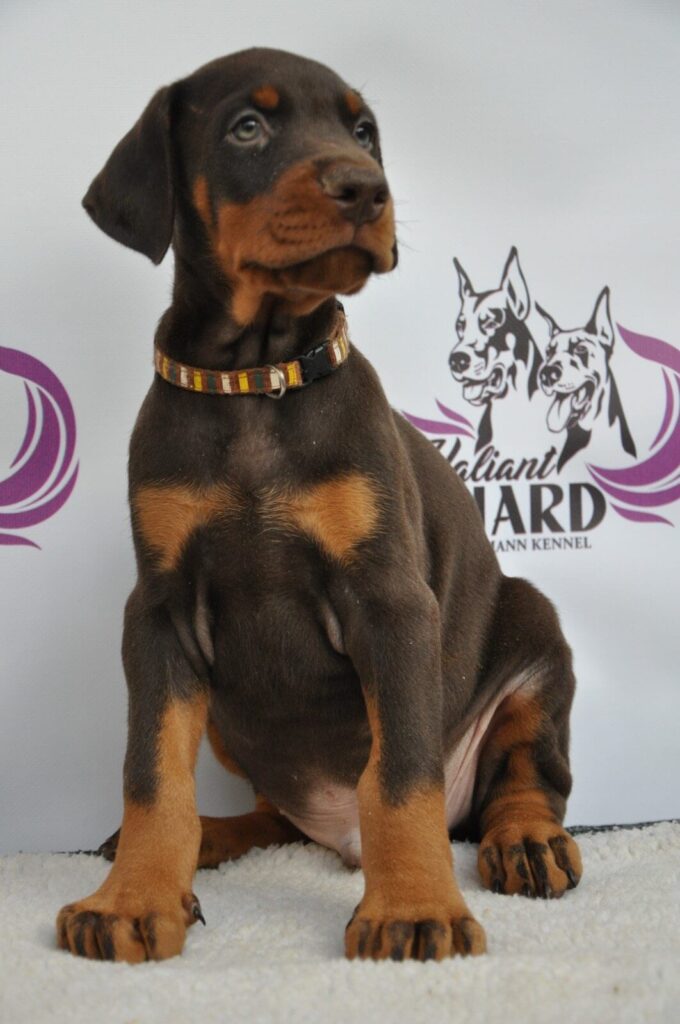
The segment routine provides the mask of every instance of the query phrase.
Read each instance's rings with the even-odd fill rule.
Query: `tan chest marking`
[[[188,485],[154,485],[143,486],[135,493],[132,503],[134,517],[145,542],[157,556],[160,569],[170,570],[177,564],[183,548],[191,534],[214,518],[237,515],[241,506],[236,490],[225,484],[203,489],[195,488]]]
[[[273,488],[256,495],[255,505],[265,522],[280,528],[302,532],[311,538],[328,554],[341,563],[350,562],[359,544],[374,534],[378,528],[380,516],[380,498],[376,485],[360,473],[347,473],[308,488],[295,491]],[[143,486],[135,493],[132,503],[135,521],[147,546],[156,554],[160,568],[167,571],[175,567],[190,536],[199,528],[218,518],[236,518],[253,503],[240,494],[237,488],[226,484],[201,489],[187,485],[154,485]]]
[[[351,561],[359,544],[374,535],[378,528],[380,519],[380,495],[376,485],[365,475],[358,473],[347,473],[305,489],[293,492],[273,493],[269,503],[270,512],[273,518],[289,528],[300,530],[315,541],[325,552],[338,561],[345,564]]]

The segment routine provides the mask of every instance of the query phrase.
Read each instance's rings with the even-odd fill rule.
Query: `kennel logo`
[[[39,548],[38,544],[25,535],[24,531],[50,518],[65,504],[74,489],[78,472],[78,464],[75,460],[76,426],[72,404],[66,390],[57,377],[45,364],[24,352],[0,346],[0,372],[20,378],[23,382],[27,403],[27,420],[23,440],[6,474],[0,466],[0,525],[0,545],[20,545]]]
[[[457,339],[449,355],[449,369],[459,401],[451,405],[435,399],[441,418],[431,419],[404,412],[405,417],[429,436],[472,490],[496,551],[591,547],[592,531],[600,526],[609,510],[637,524],[674,524],[661,512],[680,500],[680,351],[664,341],[630,331],[612,320],[608,287],[598,293],[588,317],[573,328],[563,328],[554,315],[532,299],[514,247],[501,273],[499,286],[477,292],[460,262],[454,258],[460,303],[455,326]],[[615,349],[620,347],[619,337],[636,356],[659,367],[665,394],[659,429],[648,450],[642,455],[630,429],[615,375]],[[610,467],[592,462],[602,450],[617,465]],[[626,396],[626,403],[635,401],[635,394]]]

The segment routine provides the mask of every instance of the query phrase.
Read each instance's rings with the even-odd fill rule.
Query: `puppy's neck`
[[[201,280],[197,271],[178,260],[176,266],[173,302],[160,319],[155,339],[157,346],[172,359],[205,369],[238,370],[291,360],[331,336],[337,315],[337,302],[334,297],[324,300],[312,313],[299,317],[290,313],[282,299],[274,296],[265,297],[255,318],[247,325],[239,324],[231,312],[229,290],[223,281]]]

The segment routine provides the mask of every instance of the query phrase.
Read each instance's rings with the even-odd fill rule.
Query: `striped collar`
[[[279,399],[291,388],[301,388],[319,378],[329,374],[348,359],[350,347],[345,316],[340,312],[331,338],[291,361],[247,369],[227,371],[201,369],[172,360],[156,346],[154,360],[156,372],[167,382],[186,390],[214,395],[244,395],[264,394],[269,397]]]

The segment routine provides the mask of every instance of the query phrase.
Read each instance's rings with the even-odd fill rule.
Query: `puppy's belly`
[[[321,782],[309,790],[304,813],[292,815],[282,807],[278,809],[306,835],[317,843],[337,851],[348,866],[356,867],[361,865],[361,842],[357,796],[355,788],[325,782]],[[479,756],[485,736],[495,712],[503,700],[520,689],[527,690],[532,686],[531,675],[527,674],[509,681],[476,716],[446,758],[444,771],[445,808],[447,829],[451,829],[464,820],[470,812]]]
[[[355,788],[329,783],[320,783],[309,791],[304,813],[300,815],[288,814],[284,808],[278,809],[307,836],[322,845],[337,851],[345,864],[352,867],[359,866],[361,862],[361,846],[357,797]]]

